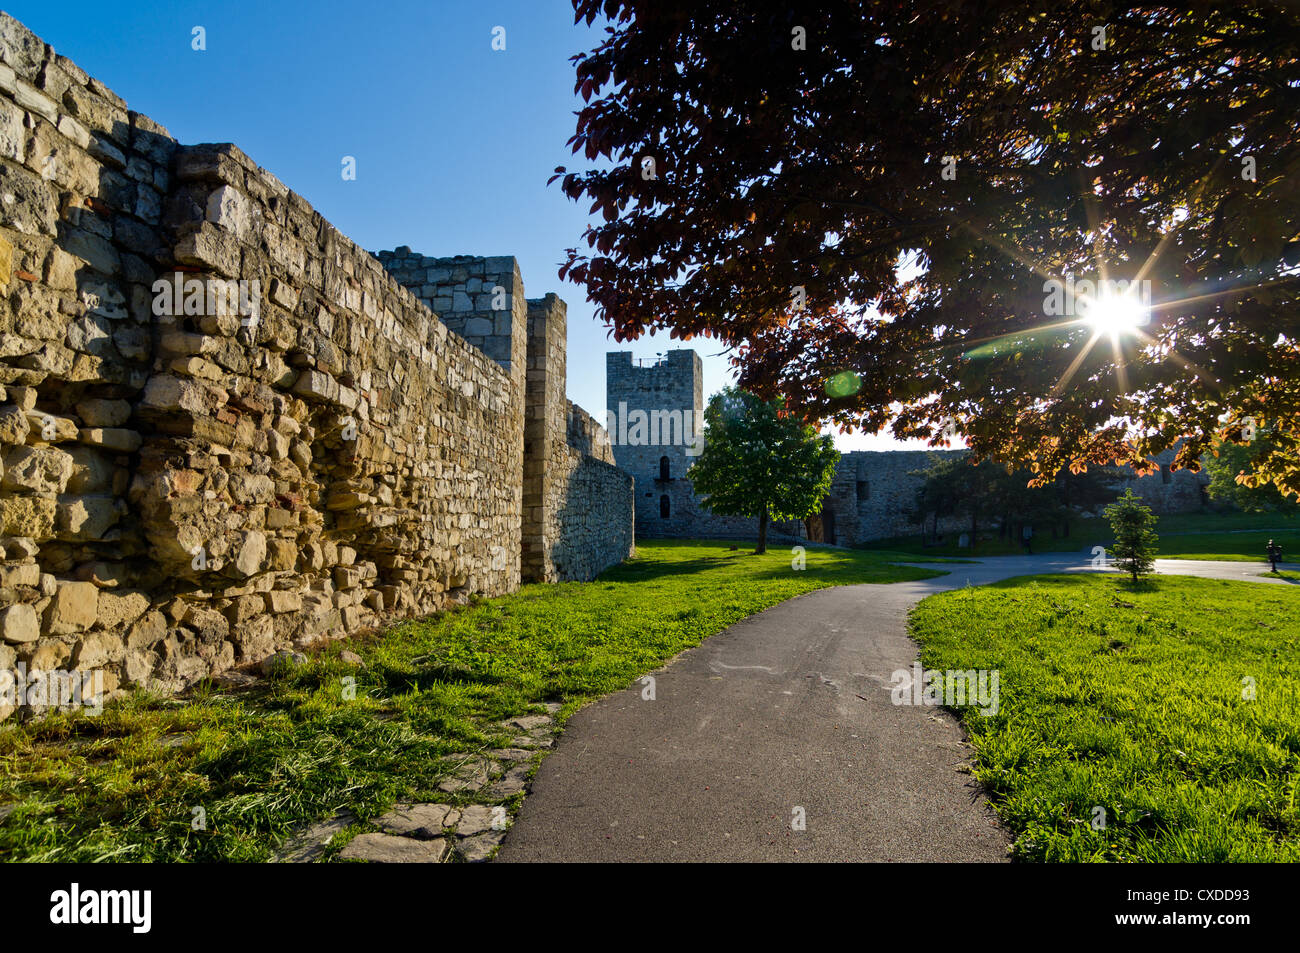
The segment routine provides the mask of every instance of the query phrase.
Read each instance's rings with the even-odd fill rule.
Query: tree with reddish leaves
[[[742,387],[766,397],[780,394],[805,418],[943,444],[955,429],[976,454],[1029,468],[1040,478],[1113,460],[1150,472],[1152,455],[1178,445],[1177,465],[1194,467],[1215,437],[1238,440],[1245,419],[1277,420],[1276,439],[1252,461],[1256,476],[1293,495],[1300,490],[1300,14],[1294,6],[1236,0],[1175,5],[1049,0],[1030,8],[1009,0],[791,4],[782,2],[574,0],[579,21],[606,23],[606,39],[575,59],[577,91],[584,101],[570,145],[587,167],[555,170],[567,196],[589,202],[594,221],[560,271],[582,284],[617,341],[662,328],[683,339],[706,335],[728,348]]]

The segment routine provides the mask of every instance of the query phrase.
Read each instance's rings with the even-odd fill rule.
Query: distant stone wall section
[[[603,570],[635,554],[634,483],[632,477],[612,464],[567,448],[561,478],[562,492],[556,495],[552,519],[553,532],[546,538],[554,541],[548,553],[551,578],[538,581],[590,580]]]
[[[694,460],[683,441],[664,436],[663,414],[678,412],[702,429],[703,397],[702,365],[696,352],[687,348],[667,352],[661,360],[634,362],[631,352],[608,352],[606,357],[607,429],[618,465],[634,476],[636,483],[636,533],[638,537],[713,538],[754,538],[757,533],[757,519],[711,514],[696,495],[686,474]],[[772,525],[775,539],[794,541],[805,538],[844,545],[919,534],[929,529],[910,519],[926,470],[940,462],[964,455],[967,451],[856,451],[842,454],[820,513],[806,520]],[[1170,469],[1174,450],[1158,456],[1159,473],[1125,481],[1116,487],[1117,494],[1130,485],[1157,513],[1187,512],[1203,506],[1207,475]],[[970,528],[968,519],[950,516],[937,522],[938,534],[959,534]],[[644,433],[636,432],[637,419],[645,422]]]
[[[376,255],[383,267],[441,319],[447,328],[496,361],[518,382],[522,382],[526,366],[528,306],[517,261],[513,256],[482,257],[464,256],[433,258],[415,253],[406,245],[391,251],[380,251]]]
[[[557,533],[539,547],[553,553],[545,578],[587,578],[631,552],[630,477],[568,446],[563,362],[543,361],[545,400],[527,403],[529,310],[514,258],[428,260],[407,254],[376,258],[339,233],[302,199],[232,145],[183,146],[8,16],[0,15],[0,427],[0,672],[70,669],[101,672],[108,697],[136,685],[169,692],[274,652],[519,587],[526,533]],[[550,519],[524,519],[525,473],[555,499]],[[539,411],[541,467],[525,467],[525,424],[529,408]],[[563,301],[543,299],[561,322],[543,335],[548,354],[564,352]],[[448,304],[449,318],[441,321],[428,304]],[[404,284],[420,271],[418,294]]]
[[[964,455],[965,451],[886,451],[882,452],[851,452],[842,454],[834,476],[831,490],[822,505],[823,514],[830,514],[829,521],[823,516],[823,530],[833,530],[833,539],[828,535],[825,540],[843,545],[922,532],[922,527],[909,519],[909,512],[915,505],[916,493],[924,479],[913,474],[927,469],[944,460]],[[970,521],[952,518],[939,520],[939,532],[959,531],[968,527]]]
[[[609,434],[589,413],[566,400],[566,448],[564,469],[567,482],[558,507],[557,529],[553,537],[559,541],[552,555],[558,577],[589,580],[607,566],[627,558],[635,553],[635,482],[632,476],[617,467]]]
[[[580,467],[583,454],[613,464],[609,438],[595,421],[567,400],[567,305],[553,293],[538,299],[526,299],[516,260],[508,256],[431,258],[404,248],[376,253],[379,261],[390,274],[432,308],[451,309],[447,325],[497,361],[523,391],[523,464],[521,510],[521,579],[527,582],[553,582],[589,578],[633,553],[633,536],[621,534],[621,526],[632,519],[630,497],[622,491],[631,478],[611,466],[606,469]],[[626,514],[612,511],[614,504],[629,507]],[[578,446],[569,441],[572,427]]]
[[[584,432],[577,448],[568,440],[576,416],[591,418],[565,398],[567,323],[567,306],[555,294],[528,301],[528,356],[525,434],[523,570],[526,581],[589,580],[606,567],[630,557],[634,550],[634,502],[631,477],[604,458],[610,442],[599,426],[576,424]]]
[[[1117,487],[1120,494],[1129,487],[1157,514],[1190,512],[1205,506],[1208,501],[1206,489],[1209,484],[1209,475],[1203,470],[1197,474],[1185,469],[1173,470],[1172,465],[1177,451],[1172,449],[1153,458],[1159,466],[1158,472],[1142,477],[1136,477],[1130,467],[1121,468],[1131,476]]]
[[[609,435],[603,426],[581,407],[569,401],[567,405],[567,443],[574,450],[613,465],[615,461],[613,450]]]
[[[823,503],[823,529],[831,528],[835,542],[845,545],[920,534],[929,530],[908,518],[925,471],[940,462],[966,455],[966,451],[910,451],[848,452],[841,456],[830,492]],[[1155,458],[1161,469],[1147,477],[1133,477],[1116,485],[1117,496],[1130,486],[1157,514],[1195,511],[1205,504],[1204,487],[1208,482],[1207,474],[1169,468],[1176,453],[1171,450]],[[969,529],[969,520],[962,517],[949,517],[938,521],[938,533],[947,535],[960,534]],[[1131,468],[1120,468],[1131,474]]]

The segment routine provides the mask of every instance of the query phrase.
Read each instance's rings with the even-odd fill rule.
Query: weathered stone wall
[[[635,552],[634,483],[632,477],[612,464],[566,448],[565,461],[560,471],[561,490],[548,510],[548,577],[541,581],[591,580],[602,570],[632,556]]]
[[[557,578],[589,580],[606,567],[629,557],[635,553],[635,482],[632,476],[616,466],[609,434],[589,413],[566,400],[566,442],[562,472],[562,491],[554,496],[554,527],[548,535],[557,542],[550,555]]]
[[[531,581],[589,580],[606,567],[628,558],[634,551],[634,505],[632,477],[613,465],[608,436],[581,410],[565,399],[566,368],[567,310],[565,303],[552,293],[543,298],[528,301],[528,355],[524,481],[524,578]],[[571,427],[577,431],[578,446],[569,441]]]
[[[908,513],[915,504],[915,496],[924,479],[920,474],[940,461],[965,454],[965,451],[937,451],[907,451],[851,452],[842,455],[830,492],[823,504],[823,514],[829,513],[834,539],[825,538],[844,545],[918,534],[925,529],[908,518]],[[1169,451],[1156,458],[1161,467],[1160,472],[1141,478],[1134,477],[1116,485],[1116,495],[1129,486],[1157,513],[1193,512],[1204,504],[1203,487],[1209,480],[1206,474],[1168,468],[1176,453]],[[939,534],[959,534],[969,529],[969,521],[961,516],[939,520]]]
[[[654,363],[634,363],[630,352],[607,353],[607,425],[616,461],[636,479],[636,534],[641,537],[749,538],[757,533],[756,519],[713,515],[699,503],[685,474],[693,460],[686,442],[665,434],[662,415],[677,410],[702,430],[703,393],[702,366],[694,350],[679,348]],[[773,525],[774,538],[791,540],[808,536],[819,541],[846,545],[922,533],[924,528],[909,518],[925,469],[966,451],[858,451],[842,454],[820,515],[807,521]],[[1203,506],[1206,475],[1168,469],[1175,453],[1171,451],[1157,458],[1161,471],[1148,477],[1130,479],[1116,487],[1117,494],[1129,485],[1158,513],[1186,512]],[[939,520],[939,534],[958,534],[969,528],[969,521],[959,516]]]
[[[826,541],[844,545],[922,532],[922,527],[910,520],[907,513],[915,506],[916,493],[924,479],[915,475],[943,460],[962,455],[966,451],[889,451],[875,452],[857,451],[841,454],[830,493],[823,503],[823,512],[831,513],[834,538]],[[969,522],[958,517],[939,520],[939,533],[956,532],[968,528]]]
[[[273,652],[517,587],[522,577],[527,306],[514,259],[436,260],[394,254],[384,263],[345,238],[297,195],[231,145],[182,146],[12,19],[0,15],[0,404],[0,671],[96,670],[108,695],[133,685],[172,690]],[[548,448],[558,444],[561,494],[578,516],[552,522],[563,536],[555,578],[585,578],[619,558],[617,542],[632,519],[627,476],[567,448],[563,363],[545,401]],[[389,271],[423,270],[419,298]],[[424,302],[447,306],[455,333]]]
[[[557,514],[567,483],[567,401],[565,396],[566,368],[567,312],[563,301],[553,294],[539,300],[527,302],[528,349],[525,418],[524,511],[523,568],[525,578],[532,581],[554,581],[561,576],[554,563],[552,549],[558,538]]]
[[[1131,468],[1123,468],[1131,477],[1117,486],[1119,494],[1129,487],[1155,512],[1160,514],[1192,512],[1199,509],[1209,501],[1206,492],[1210,476],[1204,471],[1194,473],[1185,469],[1173,470],[1171,466],[1177,450],[1170,450],[1154,458],[1160,468],[1158,472],[1142,477],[1132,476]]]
[[[179,653],[184,609],[178,605],[170,616],[149,609],[163,605],[140,590],[150,564],[149,543],[126,500],[144,441],[134,415],[152,371],[155,349],[150,290],[163,254],[159,223],[171,183],[174,142],[169,135],[7,16],[0,15],[0,269],[0,566],[0,669],[105,669],[104,688],[149,678],[165,652]],[[0,700],[0,717],[10,713]]]
[[[613,464],[608,435],[579,408],[574,408],[565,397],[567,378],[567,305],[556,295],[527,300],[516,260],[509,256],[429,258],[404,247],[376,255],[387,271],[433,309],[449,309],[448,325],[498,361],[523,391],[523,456],[521,548],[521,576],[524,581],[549,582],[589,578],[633,553],[632,535],[623,536],[620,526],[631,519],[631,504],[622,489],[629,478],[615,468],[591,468],[581,465],[583,453]],[[576,446],[569,441],[569,427],[577,427]]]
[[[482,257],[464,256],[433,258],[414,253],[405,245],[394,250],[375,253],[381,264],[397,282],[403,285],[439,317],[447,328],[499,363],[522,388],[526,366],[528,305],[517,261],[513,256]]]
[[[615,461],[611,440],[606,429],[581,407],[567,400],[567,441],[570,447],[576,451],[613,465]]]

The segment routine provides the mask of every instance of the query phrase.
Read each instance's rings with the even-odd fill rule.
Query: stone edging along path
[[[337,856],[341,859],[386,863],[435,863],[451,861],[480,862],[491,859],[502,842],[511,821],[509,806],[504,803],[524,790],[543,753],[555,744],[555,718],[562,705],[545,703],[546,714],[521,715],[496,723],[503,732],[514,734],[510,747],[458,753],[446,757],[458,766],[439,785],[439,790],[460,802],[468,796],[474,803],[398,803],[391,811],[367,823],[379,830],[356,835]],[[307,863],[319,861],[338,834],[358,823],[356,816],[344,809],[331,818],[312,825],[287,840],[272,856],[271,863]]]

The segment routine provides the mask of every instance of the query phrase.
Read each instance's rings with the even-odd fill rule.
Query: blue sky
[[[554,291],[568,302],[568,396],[595,414],[604,412],[604,353],[618,347],[644,358],[683,344],[662,335],[619,346],[610,341],[581,288],[556,276],[565,248],[579,244],[587,213],[545,182],[556,166],[572,163],[566,143],[574,127],[571,55],[598,43],[600,30],[574,25],[570,0],[433,0],[368,4],[330,0],[312,3],[88,2],[8,2],[5,10],[184,143],[233,142],[307,200],[341,231],[371,251],[405,245],[428,255],[512,255],[517,256],[530,298]],[[703,355],[706,396],[730,381],[717,344],[691,342]],[[837,437],[843,449],[901,447],[889,438]],[[340,174],[344,155],[356,157],[356,180],[346,182]],[[206,31],[206,51],[191,48],[195,25]],[[504,26],[506,50],[492,50],[492,30]]]

